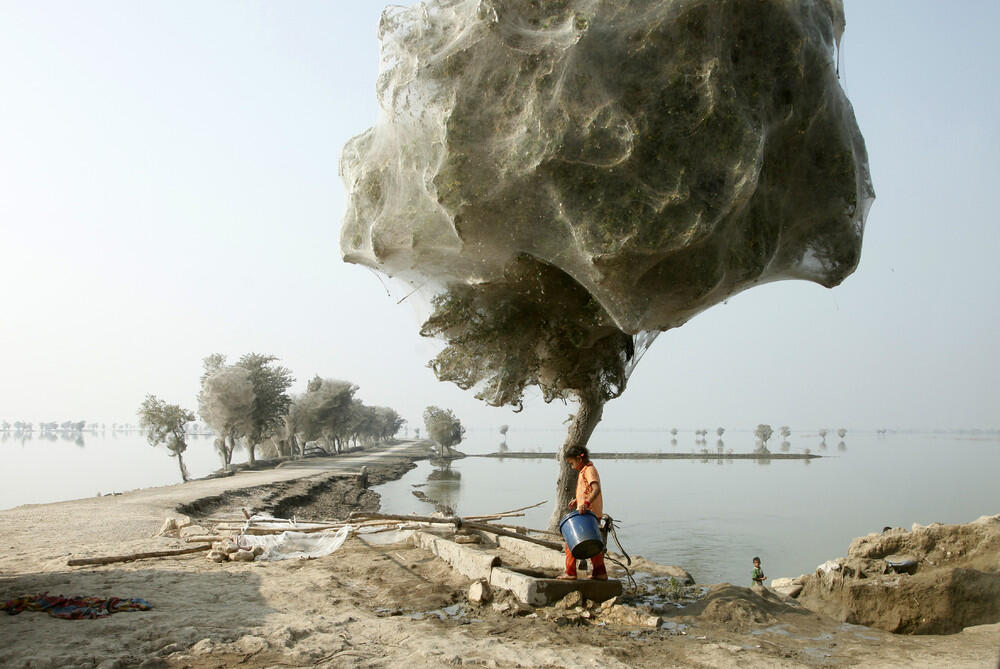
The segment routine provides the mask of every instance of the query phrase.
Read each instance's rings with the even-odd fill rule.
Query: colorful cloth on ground
[[[88,619],[104,617],[121,611],[144,611],[153,608],[146,600],[137,598],[123,599],[116,597],[103,598],[99,597],[73,597],[53,596],[43,593],[39,595],[28,595],[3,602],[2,609],[12,616],[26,610],[33,611],[43,611],[54,617],[65,619]]]

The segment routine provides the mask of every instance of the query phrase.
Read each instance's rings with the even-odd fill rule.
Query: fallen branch
[[[134,553],[126,555],[71,559],[67,561],[67,566],[99,565],[130,561],[151,558],[169,557],[197,552],[210,550],[211,546],[207,544],[189,548],[161,551]]]
[[[531,509],[546,504],[549,500],[544,500],[535,504],[515,509],[508,511],[498,513],[493,515],[503,516]]]
[[[564,547],[562,543],[532,537],[503,529],[499,527],[481,523],[467,522],[460,518],[445,518],[421,516],[411,516],[396,514],[360,513],[357,517],[405,521],[451,524],[469,529],[483,531],[493,534],[517,539],[555,550],[562,551]]]
[[[495,514],[471,516],[462,516],[463,520],[480,521],[485,521],[498,520],[506,518],[518,517],[522,517],[526,514],[520,513],[506,513],[504,514]]]

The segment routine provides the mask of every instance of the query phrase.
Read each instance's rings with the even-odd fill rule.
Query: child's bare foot
[[[592,575],[589,580],[607,581],[608,577],[606,573],[601,575]]]
[[[565,573],[558,575],[557,579],[562,580],[576,580],[576,576]]]

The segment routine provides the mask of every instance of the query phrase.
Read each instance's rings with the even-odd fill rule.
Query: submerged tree
[[[766,450],[767,441],[771,438],[773,431],[772,427],[768,424],[759,424],[755,429],[754,434],[760,442],[763,449]]]
[[[427,437],[441,444],[442,455],[450,454],[453,447],[460,443],[464,437],[465,429],[451,410],[447,410],[434,406],[428,406],[423,414]]]
[[[140,427],[144,432],[148,442],[153,446],[165,444],[169,450],[171,457],[176,457],[183,481],[188,481],[188,473],[183,460],[183,453],[187,447],[185,426],[196,418],[191,411],[186,410],[175,404],[168,404],[151,394],[146,396],[137,413]]]

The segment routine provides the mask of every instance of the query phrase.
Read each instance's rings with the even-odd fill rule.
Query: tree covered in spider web
[[[440,380],[453,382],[463,389],[476,388],[476,397],[493,406],[511,406],[520,411],[524,393],[529,386],[538,386],[545,401],[574,399],[578,407],[559,456],[560,464],[556,502],[550,525],[556,524],[573,493],[576,478],[564,455],[573,446],[586,444],[601,418],[604,404],[624,392],[634,351],[634,338],[618,329],[593,297],[567,274],[550,265],[522,255],[507,269],[503,281],[471,285],[455,284],[433,298],[433,313],[421,328],[421,335],[441,337],[447,345],[429,364]]]

